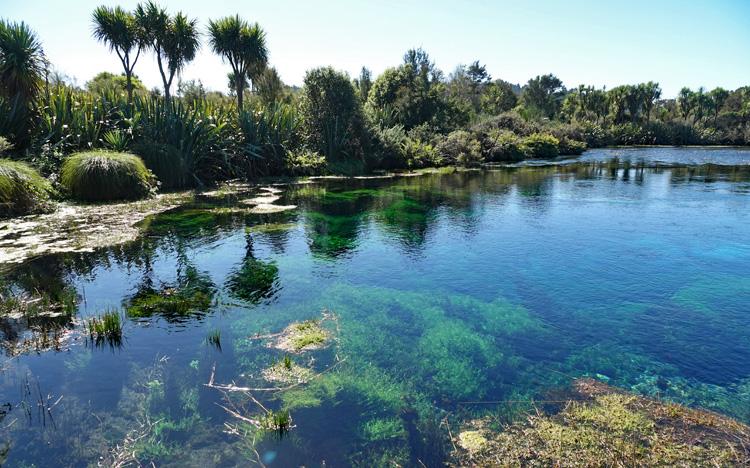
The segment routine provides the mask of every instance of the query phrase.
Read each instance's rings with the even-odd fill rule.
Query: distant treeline
[[[601,89],[583,85],[568,90],[553,74],[534,77],[522,86],[492,78],[480,61],[458,66],[449,75],[438,69],[424,49],[410,49],[399,64],[374,77],[366,67],[356,79],[329,67],[309,70],[301,88],[286,86],[270,63],[263,27],[234,16],[211,20],[204,27],[184,13],[173,14],[151,1],[129,11],[119,7],[100,6],[92,12],[93,36],[119,58],[121,73],[102,72],[80,88],[54,72],[35,33],[27,24],[0,21],[0,135],[10,143],[5,154],[31,163],[45,175],[54,175],[69,154],[92,149],[109,149],[137,154],[167,189],[200,186],[233,177],[346,173],[460,164],[469,165],[580,153],[586,148],[610,145],[746,145],[750,143],[750,86],[732,90],[682,89],[677,99],[662,99],[659,84],[652,82]],[[228,94],[206,90],[200,81],[180,81],[180,72],[204,46],[227,63]],[[155,55],[163,86],[148,91],[135,72],[146,65],[140,58],[147,54]]]

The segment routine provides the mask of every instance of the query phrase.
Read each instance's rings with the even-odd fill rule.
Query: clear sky
[[[258,21],[266,31],[271,61],[287,84],[301,84],[306,70],[327,64],[356,76],[364,64],[376,74],[400,62],[404,52],[411,47],[423,47],[447,74],[459,64],[480,60],[494,77],[522,84],[535,75],[553,72],[569,87],[584,83],[607,87],[650,80],[659,81],[666,97],[673,97],[682,86],[733,89],[750,83],[750,0],[659,0],[597,1],[413,0],[409,1],[317,0],[160,0],[172,12],[180,10],[199,20],[204,31],[208,19],[237,13],[251,21]],[[57,70],[74,78],[80,86],[100,71],[122,72],[117,58],[91,37],[91,11],[101,3],[133,8],[138,1],[107,2],[84,0],[0,0],[0,18],[26,21],[39,33],[49,58]],[[204,45],[195,61],[184,70],[183,79],[201,79],[208,88],[226,91],[227,66]],[[152,55],[137,63],[135,71],[150,88],[162,84]]]

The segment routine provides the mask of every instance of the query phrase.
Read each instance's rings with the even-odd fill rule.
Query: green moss
[[[92,151],[72,155],[65,160],[61,169],[60,179],[61,183],[70,193],[76,199],[89,202],[119,200],[134,200],[144,198],[150,195],[156,184],[155,178],[145,166],[140,158],[132,154],[101,151]]]
[[[24,163],[4,159],[0,159],[0,218],[23,215],[46,211],[48,207],[49,197],[52,191],[51,184],[30,166]]]
[[[291,335],[289,339],[292,346],[295,351],[299,351],[309,348],[321,346],[328,339],[328,333],[320,326],[320,322],[317,320],[308,320],[291,326]]]

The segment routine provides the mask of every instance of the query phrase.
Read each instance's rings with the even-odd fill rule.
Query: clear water
[[[332,180],[284,187],[279,204],[297,204],[296,210],[257,216],[227,209],[242,206],[238,199],[206,200],[146,220],[143,237],[129,244],[82,254],[41,257],[9,270],[3,278],[16,289],[58,291],[73,288],[79,297],[77,320],[128,304],[143,292],[189,286],[212,296],[210,307],[187,315],[127,318],[121,346],[96,346],[75,332],[55,350],[47,347],[0,360],[0,452],[8,466],[84,466],[109,461],[119,445],[136,453],[138,462],[167,466],[245,466],[259,460],[268,466],[383,466],[388,459],[407,465],[443,463],[448,449],[445,426],[487,411],[509,420],[527,408],[527,400],[546,398],[578,376],[592,376],[640,393],[719,411],[750,423],[750,169],[747,165],[667,168],[624,168],[618,163],[587,162],[557,166],[512,168],[371,180]],[[292,356],[295,362],[321,373],[309,383],[281,392],[252,391],[257,402],[270,409],[289,408],[294,428],[286,434],[263,434],[237,422],[220,405],[254,418],[263,411],[244,394],[206,387],[213,372],[216,383],[258,388],[275,387],[261,373],[285,355],[253,336],[278,332],[294,321],[320,317],[325,309],[336,316],[323,322],[335,338],[327,348]],[[23,324],[2,321],[6,344],[23,336]],[[210,331],[221,330],[221,350],[205,342]],[[230,434],[225,423],[235,427],[242,435]]]

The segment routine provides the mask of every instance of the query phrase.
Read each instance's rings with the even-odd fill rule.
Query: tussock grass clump
[[[118,200],[134,200],[144,198],[150,195],[156,186],[156,179],[139,157],[132,154],[104,151],[89,151],[75,154],[66,159],[62,166],[60,179],[62,184],[70,193],[73,197],[79,200],[92,202]]]
[[[277,411],[269,410],[260,420],[260,424],[261,428],[269,432],[273,431],[278,433],[279,436],[282,436],[292,428],[292,419],[288,410],[281,410]]]
[[[122,339],[123,322],[119,313],[115,309],[104,313],[99,317],[93,317],[88,322],[88,329],[91,340],[98,344],[105,342],[112,344],[119,344]]]
[[[24,215],[48,210],[49,196],[52,191],[51,185],[37,171],[27,164],[21,162],[4,159],[0,159],[0,218]]]
[[[706,411],[689,408],[634,395],[591,379],[581,379],[574,382],[571,398],[559,413],[548,415],[539,412],[500,431],[487,418],[470,421],[454,439],[457,448],[454,454],[454,463],[459,466],[497,466],[499,460],[510,466],[745,466],[750,463],[750,427],[730,418]]]

